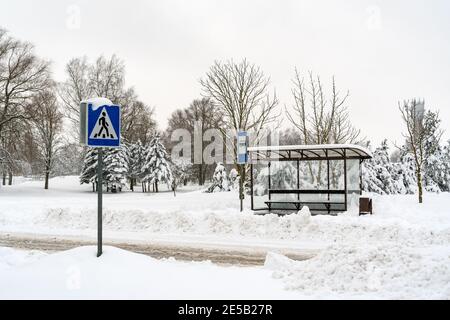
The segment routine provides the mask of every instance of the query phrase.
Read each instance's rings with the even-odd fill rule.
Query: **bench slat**
[[[269,189],[269,193],[272,194],[345,194],[345,190],[320,190],[310,189],[312,190],[294,189],[285,190],[277,189]]]
[[[276,203],[281,204],[285,203],[290,204],[337,204],[335,205],[340,204],[344,205],[346,203],[342,202],[335,202],[326,200],[322,201],[284,201],[268,200],[270,201],[265,201],[266,205],[268,203]]]

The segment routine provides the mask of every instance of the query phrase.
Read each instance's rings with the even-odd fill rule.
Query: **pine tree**
[[[445,147],[443,148],[438,144],[432,142],[430,143],[426,143],[425,148],[427,154],[426,158],[424,162],[423,179],[426,190],[430,192],[435,192],[448,191],[448,179],[447,175],[448,161],[448,157],[446,160],[446,151]]]
[[[172,174],[168,158],[167,152],[163,144],[161,142],[160,137],[158,134],[154,136],[145,152],[145,159],[144,164],[141,171],[142,181],[149,185],[153,185],[156,192],[158,192],[158,187],[159,183],[166,183],[169,187],[172,182]]]
[[[209,193],[218,192],[230,191],[229,183],[227,175],[226,169],[223,164],[219,162],[216,167],[213,176],[211,185],[205,192]]]
[[[125,143],[118,148],[112,148],[108,149],[105,153],[104,160],[104,182],[107,186],[107,190],[114,192],[121,191],[125,184],[127,179],[128,167],[127,148]]]
[[[401,193],[403,188],[401,182],[401,175],[390,160],[389,152],[389,148],[387,144],[387,140],[384,140],[379,147],[374,150],[372,159],[365,161],[363,165],[363,191],[374,192],[380,194],[392,194]]]
[[[449,192],[450,190],[450,141],[449,139],[446,146],[444,146],[442,154],[442,158],[441,160],[443,164],[443,174],[442,172],[443,180],[443,187],[442,191]]]
[[[130,181],[130,188],[133,192],[136,184],[136,179],[140,176],[145,158],[144,157],[145,149],[142,144],[140,140],[137,142],[128,144],[128,174]]]
[[[255,195],[259,196],[268,194],[269,184],[269,171],[270,173],[271,189],[279,189],[283,190],[293,189],[297,189],[297,168],[290,162],[272,162],[270,167],[270,172],[268,166],[264,168],[256,175],[256,182],[254,188]],[[307,182],[306,180],[301,183],[304,187]],[[305,177],[307,174],[301,174],[299,175]]]
[[[192,164],[190,160],[181,158],[182,159],[173,160],[171,163],[172,176],[172,180],[171,187],[175,194],[176,190],[178,186],[183,184],[185,185],[189,176],[190,171],[192,168]]]
[[[238,171],[234,168],[230,170],[229,177],[229,181],[230,187],[236,190],[239,188],[239,181],[240,177]]]
[[[86,153],[85,154],[83,165],[80,177],[80,184],[87,184],[92,183],[93,189],[94,192],[96,190],[97,170],[98,154],[98,150],[95,148],[88,148]]]

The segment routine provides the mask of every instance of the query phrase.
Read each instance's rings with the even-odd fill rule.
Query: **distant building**
[[[418,100],[416,101],[415,102],[415,106],[416,116],[419,120],[420,122],[423,118],[425,111],[425,102],[423,99],[422,101]]]

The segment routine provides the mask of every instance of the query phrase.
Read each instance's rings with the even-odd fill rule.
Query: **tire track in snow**
[[[205,247],[182,244],[177,245],[171,244],[152,243],[111,240],[104,239],[103,244],[107,246],[112,246],[137,253],[143,254],[157,259],[172,258],[183,261],[210,261],[218,264],[248,266],[263,265],[268,252],[276,252],[284,255],[294,260],[306,260],[316,256],[316,250],[295,250],[254,247],[242,247],[242,248],[218,246],[219,247]],[[71,239],[52,236],[33,236],[21,234],[0,234],[0,246],[21,249],[54,252],[67,250],[81,246],[96,246],[96,242],[91,240]]]

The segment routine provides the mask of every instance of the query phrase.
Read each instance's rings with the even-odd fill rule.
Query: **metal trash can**
[[[359,215],[373,214],[373,210],[372,199],[367,197],[360,197],[359,200]]]

